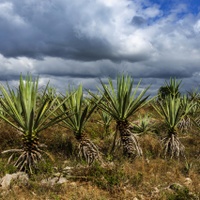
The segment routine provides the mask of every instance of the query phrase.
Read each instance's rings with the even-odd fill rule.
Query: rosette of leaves
[[[111,124],[112,118],[113,117],[104,111],[103,110],[99,110],[99,112],[101,119],[100,123],[102,124],[104,128],[104,132],[102,133],[101,138],[104,139],[104,137],[109,135],[109,129]]]
[[[144,96],[149,87],[143,89],[138,95],[137,93],[139,89],[141,81],[138,83],[135,88],[133,88],[134,80],[130,76],[122,74],[117,77],[117,85],[115,89],[112,79],[108,78],[108,84],[104,84],[101,80],[102,89],[99,88],[99,91],[102,96],[101,100],[98,105],[98,107],[111,116],[116,122],[116,133],[120,133],[120,138],[123,149],[123,154],[129,157],[142,156],[142,150],[136,136],[131,132],[130,127],[129,118],[148,102],[148,96]],[[98,100],[98,96],[91,94],[93,96],[93,100]]]
[[[169,82],[165,81],[165,85],[161,87],[160,88],[158,92],[158,99],[161,100],[162,100],[168,97],[169,96],[175,97],[179,97],[180,95],[180,89],[182,81],[180,80],[175,79],[177,78],[170,78]]]
[[[83,96],[83,92],[82,85],[81,85],[75,90],[71,90],[67,91],[66,96],[68,99],[63,105],[61,108],[61,113],[70,110],[74,113],[67,118],[62,121],[63,126],[64,126],[72,130],[79,144],[79,153],[78,155],[84,158],[89,165],[93,163],[94,161],[99,159],[100,157],[99,151],[97,147],[88,137],[84,131],[87,122],[91,116],[97,106],[97,103],[93,104],[85,98],[85,100]]]
[[[141,135],[149,133],[153,131],[153,125],[149,116],[150,115],[146,115],[142,116],[140,114],[138,121],[137,119],[137,123],[133,122],[129,124],[131,124],[131,129],[133,132],[139,134],[137,135]]]
[[[60,106],[64,103],[65,99],[61,102],[55,106],[55,102],[57,102],[57,96],[53,99],[48,97],[46,94],[48,86],[48,84],[41,95],[38,89],[39,78],[33,79],[31,75],[27,75],[24,80],[21,74],[19,82],[19,87],[14,90],[7,83],[7,87],[0,85],[0,90],[2,94],[0,101],[2,112],[0,112],[0,118],[1,118],[19,132],[22,138],[22,148],[16,149],[11,149],[1,152],[4,153],[12,153],[8,161],[11,162],[12,158],[16,158],[15,154],[20,155],[14,161],[14,165],[21,171],[25,171],[29,173],[33,173],[33,168],[36,168],[39,160],[43,159],[43,153],[47,153],[40,148],[39,137],[39,133],[45,129],[61,121],[66,117],[65,113],[61,113],[56,116],[54,115],[58,110]],[[42,102],[38,103],[38,97],[41,96],[43,100]]]
[[[191,99],[186,95],[185,94],[182,98],[181,96],[181,106],[182,108],[185,112],[184,116],[180,121],[177,126],[180,131],[181,129],[181,132],[188,131],[192,126],[192,120],[193,116],[195,116],[197,112],[198,107],[198,103]]]
[[[178,134],[178,126],[181,121],[188,113],[193,106],[192,102],[188,102],[183,106],[181,97],[176,97],[171,95],[161,101],[158,101],[157,104],[153,105],[158,114],[160,115],[167,127],[168,133],[167,131],[167,136],[163,138],[162,142],[164,146],[164,157],[168,156],[171,158],[175,157],[179,157],[181,154],[184,158],[185,157],[184,150],[185,152],[185,148],[184,146],[179,139]]]

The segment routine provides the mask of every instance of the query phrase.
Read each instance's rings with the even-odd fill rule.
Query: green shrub
[[[188,188],[180,185],[178,184],[174,184],[171,186],[170,187],[173,191],[173,193],[167,193],[166,198],[168,200],[194,200],[198,199],[194,196],[196,195],[191,194]]]
[[[99,188],[108,190],[110,191],[116,187],[120,186],[124,181],[126,179],[126,175],[125,174],[122,170],[122,169],[116,166],[115,166],[112,168],[105,168],[96,163],[90,170],[88,176],[92,176],[92,180]]]
[[[130,177],[130,182],[132,185],[133,186],[137,187],[138,186],[142,183],[143,179],[143,174],[140,172],[139,172],[136,174],[131,178]]]
[[[16,172],[17,170],[18,169],[14,166],[10,164],[6,164],[7,161],[6,161],[2,159],[0,161],[0,175],[1,177],[5,175],[6,174],[11,174]]]

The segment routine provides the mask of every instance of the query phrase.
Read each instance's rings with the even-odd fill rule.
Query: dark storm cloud
[[[124,41],[114,44],[116,35],[112,35],[116,31],[111,28],[115,28],[111,21],[112,14],[112,10],[99,1],[87,3],[87,1],[65,1],[61,0],[55,1],[50,0],[37,2],[35,1],[28,1],[22,0],[20,1],[10,0],[0,2],[0,44],[1,42],[0,53],[6,57],[19,57],[23,56],[37,59],[41,59],[47,56],[78,60],[87,61],[92,61],[104,59],[109,59],[114,61],[129,60],[142,60],[147,57],[140,52],[134,56],[125,51],[121,52],[115,50],[120,48]],[[109,33],[108,31],[114,31]]]
[[[176,1],[179,5],[173,3],[173,7],[168,6],[166,11],[158,1],[151,2],[146,0],[142,1],[116,0],[75,0],[71,1],[67,0],[43,0],[39,1],[31,0],[0,0],[0,80],[15,80],[21,73],[25,74],[28,72],[41,77],[41,84],[46,84],[49,78],[53,84],[63,89],[67,83],[72,83],[77,84],[82,83],[87,87],[94,89],[97,83],[98,78],[106,79],[108,77],[115,78],[117,74],[124,72],[129,74],[136,79],[141,78],[157,86],[152,86],[151,92],[155,93],[157,87],[163,80],[167,79],[171,76],[185,79],[187,82],[187,87],[197,84],[198,79],[195,74],[199,74],[200,70],[200,14],[195,12],[195,15],[188,10],[187,1],[183,3]]]
[[[0,75],[0,79],[1,81],[5,81],[14,80],[14,81],[19,80],[19,74],[14,75],[10,74],[7,75],[3,74],[4,75]]]
[[[64,60],[60,59],[59,61],[55,58],[47,58],[49,59],[45,59],[42,61],[36,61],[34,65],[36,70],[38,74],[44,75],[48,75],[60,77],[65,76],[75,78],[95,78],[100,77],[98,78],[106,77],[110,77],[114,78],[117,74],[118,73],[118,69],[116,68],[116,64],[112,62],[107,60],[103,61],[102,60],[93,62],[84,62],[69,60]]]

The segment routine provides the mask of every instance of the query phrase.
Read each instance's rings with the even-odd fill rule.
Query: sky
[[[99,83],[99,78],[105,82],[109,77],[115,80],[118,74],[123,73],[131,75],[134,79],[136,84],[142,78],[141,89],[151,85],[148,93],[155,94],[162,84],[171,77],[181,78],[182,82],[182,90],[186,91],[190,91],[200,86],[200,2],[197,0],[72,0],[0,0],[0,82],[3,83],[7,81],[12,85],[17,85],[20,74],[26,75],[28,73],[40,77],[40,85],[44,85],[49,81],[52,86],[63,92],[67,89],[69,84],[76,86],[82,83],[85,88],[95,91]]]

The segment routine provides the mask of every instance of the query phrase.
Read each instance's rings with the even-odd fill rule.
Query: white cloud
[[[5,19],[8,23],[12,23],[12,25],[20,26],[25,24],[24,20],[18,15],[16,14],[15,13],[13,9],[13,4],[9,2],[3,2],[5,3],[1,3],[0,6],[0,18],[1,18]]]
[[[200,20],[198,20],[194,25],[194,30],[196,33],[200,33]]]
[[[153,4],[146,0],[139,1],[121,0],[76,0],[72,1],[66,0],[53,0],[37,1],[33,0],[25,1],[8,0],[0,2],[0,65],[1,79],[8,77],[11,79],[21,73],[31,72],[35,74],[39,74],[46,79],[51,78],[56,85],[63,86],[59,82],[67,79],[70,81],[77,79],[75,82],[83,81],[88,86],[97,79],[96,77],[114,76],[119,72],[127,71],[135,77],[156,78],[163,78],[176,75],[185,78],[193,77],[193,74],[199,73],[200,53],[200,24],[199,15],[195,15],[190,12],[188,6],[183,3],[177,7],[173,6],[168,12],[164,12],[159,4]]]
[[[148,18],[154,18],[161,15],[162,13],[160,9],[159,10],[158,6],[152,6],[154,7],[149,7],[143,10],[144,17],[145,16]]]

